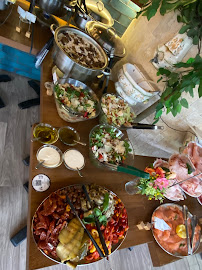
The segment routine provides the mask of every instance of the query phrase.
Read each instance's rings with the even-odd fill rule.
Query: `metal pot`
[[[113,63],[111,67],[118,61],[123,58],[126,54],[126,50],[124,45],[120,37],[116,34],[115,30],[111,27],[106,26],[106,25],[99,22],[92,21],[86,23],[86,32],[98,42],[106,52],[109,57],[113,59]]]
[[[80,7],[78,11],[75,13],[74,17],[74,21],[77,27],[78,27],[83,30],[85,30],[86,23],[89,21],[100,21],[104,24],[105,24],[109,27],[111,27],[114,23],[114,21],[107,9],[104,6],[103,2],[98,0],[97,2],[93,0],[86,0],[85,2],[88,13],[87,15],[84,10]]]
[[[38,0],[37,2],[40,8],[48,14],[52,14],[60,17],[65,15],[67,11],[66,8],[67,7],[75,6],[76,3],[75,0],[71,1],[72,0]]]
[[[67,76],[81,81],[84,82],[95,79],[98,75],[102,74],[104,69],[107,67],[108,63],[108,58],[106,54],[100,45],[92,38],[84,32],[80,30],[73,27],[66,26],[58,27],[57,29],[55,25],[51,25],[51,31],[53,32],[55,41],[54,43],[53,54],[53,60],[57,67]],[[60,46],[58,42],[58,35],[61,33],[68,32],[66,31],[70,31],[78,35],[87,39],[91,43],[99,49],[99,50],[102,54],[104,58],[105,65],[101,68],[88,68],[76,62],[67,55]]]

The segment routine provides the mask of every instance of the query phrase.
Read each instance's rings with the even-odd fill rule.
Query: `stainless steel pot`
[[[120,37],[116,34],[115,29],[104,24],[99,22],[93,21],[91,21],[86,23],[86,27],[85,28],[86,32],[98,42],[106,52],[109,57],[113,59],[113,63],[110,67],[110,68],[118,61],[123,58],[126,54],[126,50],[124,45]]]
[[[114,23],[114,21],[107,9],[104,6],[103,2],[98,0],[99,1],[86,0],[85,2],[88,13],[87,15],[84,10],[80,6],[80,10],[77,11],[74,16],[74,21],[77,27],[83,30],[85,30],[86,23],[89,21],[100,21],[104,24],[105,24],[109,27],[111,27]]]
[[[108,63],[108,58],[106,54],[100,45],[92,38],[88,35],[82,31],[73,27],[66,26],[58,27],[57,29],[55,25],[51,25],[51,31],[53,31],[55,43],[54,41],[53,56],[53,60],[57,67],[67,76],[81,81],[84,82],[95,79],[98,75],[102,74],[104,69],[107,67]],[[60,46],[58,40],[58,35],[61,33],[68,32],[66,31],[70,31],[78,35],[87,39],[91,43],[98,48],[104,58],[105,65],[101,68],[87,68],[76,62],[67,55]]]
[[[76,5],[76,1],[74,0],[38,0],[37,3],[42,10],[49,14],[52,14],[60,17],[65,15],[67,11],[67,7],[74,6]]]

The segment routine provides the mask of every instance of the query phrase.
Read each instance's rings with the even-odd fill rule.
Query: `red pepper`
[[[93,253],[85,257],[86,260],[89,261],[93,260],[94,258]]]
[[[98,159],[101,160],[99,159],[103,159],[103,155],[101,154],[100,153]]]
[[[85,95],[82,91],[80,94],[80,97],[85,97]]]
[[[84,114],[84,118],[88,118],[88,112],[85,112]]]
[[[100,256],[98,252],[99,251],[96,251],[92,253],[93,257],[95,260],[99,258]]]

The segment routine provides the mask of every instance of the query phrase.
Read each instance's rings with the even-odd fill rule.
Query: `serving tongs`
[[[134,123],[130,123],[132,124],[129,126],[123,125],[119,128],[123,130],[132,129],[142,129],[157,130],[163,130],[164,128],[163,126],[159,126],[150,124]]]
[[[191,239],[191,244],[192,254],[194,252],[194,248],[193,243],[194,239],[195,229],[197,225],[198,221],[196,215],[193,215],[193,217],[191,219],[192,232]]]
[[[100,256],[100,257],[104,258],[105,256],[95,240],[91,234],[82,221],[79,216],[77,212],[76,211],[76,210],[69,197],[68,196],[67,194],[66,196],[66,201],[70,206],[73,212],[76,216],[80,223],[84,229],[84,230],[87,234],[89,238],[90,238],[98,252]]]
[[[104,239],[101,231],[100,226],[98,219],[93,210],[93,207],[92,202],[89,195],[85,185],[82,185],[82,188],[89,203],[90,203],[91,209],[93,211],[93,215],[95,220],[96,227],[98,232],[101,243],[106,256],[110,255],[109,254],[109,252]]]
[[[201,172],[197,174],[187,178],[181,181],[175,183],[168,187],[169,188],[170,188],[176,185],[179,185],[189,180],[202,174],[202,172]],[[200,178],[200,180],[201,180],[201,179]]]
[[[113,164],[106,162],[103,163],[103,164],[110,169],[114,170],[118,172],[121,172],[126,173],[131,175],[135,175],[135,176],[148,179],[150,178],[150,174],[136,168],[135,167],[123,164],[119,165]]]
[[[190,238],[189,234],[188,221],[188,214],[189,216],[188,211],[188,209],[186,205],[183,205],[183,213],[185,225],[186,234],[187,244],[188,251],[188,255],[192,255],[193,254],[193,250],[192,250]]]

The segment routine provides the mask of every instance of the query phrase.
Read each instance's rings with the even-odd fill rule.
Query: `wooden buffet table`
[[[35,167],[37,163],[36,157],[36,153],[41,144],[37,142],[31,143],[30,156],[29,200],[27,240],[27,270],[37,269],[56,264],[41,253],[37,248],[32,236],[31,227],[31,221],[34,213],[39,204],[52,192],[67,185],[78,183],[95,183],[102,185],[116,193],[121,199],[125,205],[128,213],[130,229],[126,238],[121,248],[125,248],[144,243],[149,243],[153,265],[160,266],[175,261],[177,258],[171,256],[164,252],[154,241],[151,231],[139,231],[135,225],[140,221],[150,221],[152,213],[159,203],[155,201],[148,201],[146,197],[141,195],[135,195],[131,196],[126,193],[124,186],[126,182],[131,180],[135,177],[126,174],[113,172],[106,169],[99,169],[93,166],[90,161],[88,155],[88,146],[84,147],[79,145],[74,146],[84,155],[86,163],[85,167],[82,171],[84,178],[80,178],[76,172],[68,170],[63,163],[59,168],[51,169],[41,168],[36,171]],[[52,81],[52,71],[53,63],[49,52],[42,66],[41,79],[41,93],[40,116],[40,122],[48,123],[56,127],[68,125],[76,129],[79,133],[82,141],[88,143],[89,132],[95,125],[99,123],[98,119],[91,120],[72,124],[64,121],[58,116],[53,96],[47,96],[44,84],[47,81]],[[0,33],[0,42],[17,48],[23,51],[29,51],[30,45],[30,41],[26,39],[23,35],[16,34],[15,30],[16,22],[18,22],[18,17],[15,6],[12,16],[12,20],[5,23]],[[51,35],[49,31],[41,27],[36,23],[33,47],[32,53],[36,53],[41,48]],[[32,181],[33,177],[40,173],[46,174],[51,180],[51,187],[45,192],[40,193],[35,191],[32,187]],[[139,156],[135,156],[134,162],[134,166],[140,169],[144,169],[149,164],[153,162],[155,158]],[[200,207],[196,199],[188,197],[186,203],[190,210],[193,214],[200,215]],[[57,140],[56,144],[63,152],[69,148]],[[115,90],[112,82],[109,87],[109,91]],[[97,90],[95,90],[99,97],[102,94]],[[183,201],[178,204],[182,205]],[[201,247],[199,251],[202,251]]]

